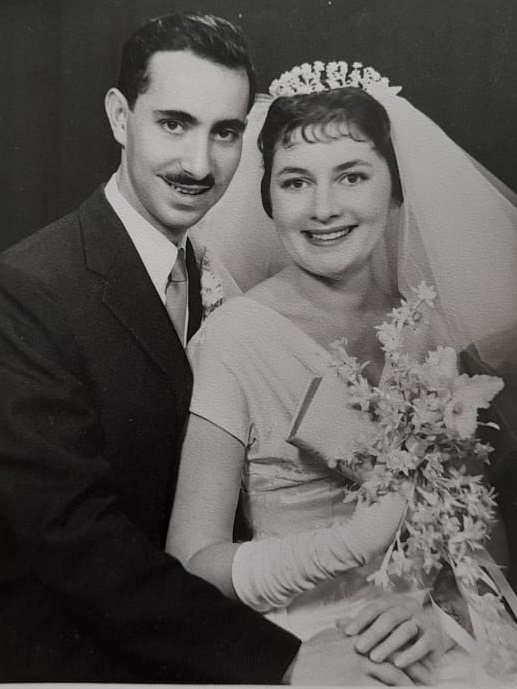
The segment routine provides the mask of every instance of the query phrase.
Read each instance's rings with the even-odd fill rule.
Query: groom
[[[120,169],[78,209],[4,253],[0,260],[0,615],[0,681],[254,683],[364,683],[364,662],[338,629],[304,643],[185,571],[178,562],[163,551],[193,379],[183,346],[200,325],[202,306],[198,265],[186,232],[222,197],[238,165],[247,112],[254,99],[254,74],[241,33],[225,20],[208,16],[171,15],[145,23],[124,46],[118,87],[107,92],[106,110],[115,138],[121,147]],[[400,683],[406,675],[390,665],[392,683]]]

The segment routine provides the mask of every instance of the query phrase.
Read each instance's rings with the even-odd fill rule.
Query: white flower
[[[447,428],[457,433],[459,438],[466,439],[474,436],[477,426],[477,411],[481,408],[487,408],[495,395],[502,390],[504,383],[500,378],[484,375],[478,375],[471,377],[463,373],[453,384],[452,397],[444,412],[444,420]]]
[[[200,269],[201,275],[201,298],[203,310],[203,321],[214,310],[224,302],[224,292],[222,283],[213,266],[208,249],[206,249],[201,259]]]
[[[468,586],[473,586],[476,582],[480,574],[478,565],[471,557],[465,556],[454,568],[455,575]]]
[[[459,375],[458,366],[458,357],[456,352],[453,348],[449,347],[438,346],[436,350],[428,354],[424,363],[420,369],[426,383],[432,388],[439,389],[445,386],[449,387]]]
[[[377,326],[377,337],[384,351],[388,353],[394,352],[400,345],[400,331],[395,324],[387,322]]]
[[[391,453],[387,459],[387,463],[390,468],[396,472],[400,472],[407,476],[411,470],[415,469],[419,462],[419,459],[409,452],[405,450],[396,450]]]
[[[422,392],[419,397],[413,400],[413,425],[421,430],[423,425],[430,427],[440,423],[442,418],[442,414],[437,394],[433,391],[429,392]]]
[[[426,303],[431,307],[435,306],[434,305],[434,300],[436,299],[437,295],[435,288],[432,286],[428,286],[425,282],[421,282],[416,288],[412,288],[416,295],[418,299]]]

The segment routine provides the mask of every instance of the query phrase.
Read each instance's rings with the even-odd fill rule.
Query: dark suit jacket
[[[179,450],[191,392],[192,378],[187,359],[163,306],[128,235],[100,189],[75,212],[35,234],[3,254],[0,260],[0,649],[0,681],[131,681],[263,683],[278,682],[297,650],[299,641],[252,611],[223,597],[214,587],[185,572],[178,562],[163,552],[176,477]],[[190,305],[193,314],[199,305],[194,298]]]

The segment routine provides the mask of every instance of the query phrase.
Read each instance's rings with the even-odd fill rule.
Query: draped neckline
[[[242,295],[240,298],[254,305],[259,309],[261,308],[274,316],[278,321],[284,325],[284,328],[288,328],[292,331],[294,336],[299,340],[301,335],[314,351],[325,358],[329,365],[333,359],[331,352],[306,332],[290,319],[271,306],[245,295]],[[370,383],[376,387],[382,384],[388,372],[388,364],[385,362],[381,370],[378,382]]]

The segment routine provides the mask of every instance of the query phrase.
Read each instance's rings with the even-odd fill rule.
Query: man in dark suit
[[[255,96],[253,72],[241,33],[227,22],[213,17],[173,15],[146,23],[125,45],[118,87],[107,92],[106,109],[114,135],[122,148],[119,171],[78,209],[5,252],[0,259],[0,535],[0,681],[71,681],[259,683],[359,681],[349,660],[359,661],[349,641],[337,629],[300,646],[300,641],[242,605],[224,598],[215,588],[188,573],[163,550],[174,491],[181,441],[193,380],[183,347],[199,325],[202,311],[199,268],[187,232],[224,193],[237,167],[247,111]],[[180,277],[174,276],[174,265],[180,265]]]

